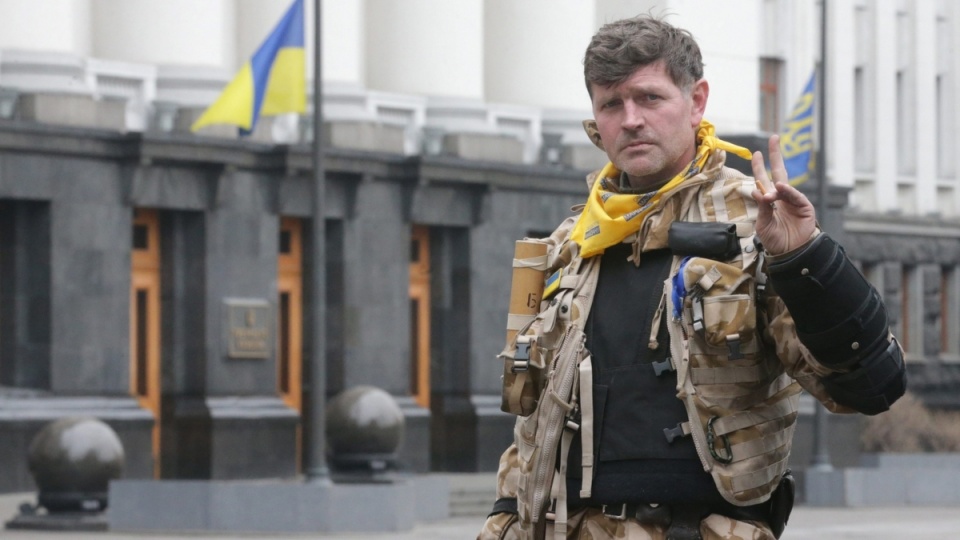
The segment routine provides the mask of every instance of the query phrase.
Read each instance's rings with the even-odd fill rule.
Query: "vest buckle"
[[[663,433],[669,444],[673,443],[675,439],[686,436],[686,434],[684,431],[682,423],[678,423],[675,427],[671,428],[664,428]]]
[[[604,516],[610,519],[620,521],[625,521],[627,518],[627,505],[626,503],[618,505],[602,505],[601,509]]]
[[[665,360],[657,362],[652,362],[652,364],[656,377],[660,377],[663,373],[669,372],[676,371],[672,364],[672,360],[669,356]]]
[[[512,368],[513,373],[519,373],[528,371],[530,360],[529,349],[530,351],[530,345],[529,341],[525,342],[522,342],[518,340]]]

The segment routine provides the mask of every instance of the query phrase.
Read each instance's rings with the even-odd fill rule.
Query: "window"
[[[960,282],[960,273],[955,266],[941,267],[940,302],[940,345],[941,357],[951,360],[960,361],[960,295]]]
[[[870,107],[872,103],[868,100],[864,72],[864,68],[855,68],[854,73],[854,125],[857,135],[855,139],[855,166],[857,171],[866,172],[874,172],[874,152],[875,138],[872,132],[873,118]]]
[[[924,352],[923,347],[923,331],[924,331],[922,274],[916,266],[906,265],[902,267],[901,280],[901,316],[899,337],[909,360],[922,360]]]
[[[759,117],[761,130],[772,133],[779,132],[781,125],[780,112],[782,108],[780,88],[783,69],[783,61],[775,58],[760,58],[760,112]]]

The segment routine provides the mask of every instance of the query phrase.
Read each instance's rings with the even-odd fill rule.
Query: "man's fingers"
[[[789,204],[796,206],[804,206],[812,204],[804,194],[794,187],[786,183],[777,183],[775,186],[776,190],[779,194],[779,199]]]
[[[779,135],[772,135],[769,140],[768,148],[771,167],[771,172],[773,183],[787,182],[788,178],[779,142]]]
[[[751,161],[753,173],[759,190],[763,195],[770,192],[772,186],[768,178],[764,161],[762,154],[758,151],[753,153]]]

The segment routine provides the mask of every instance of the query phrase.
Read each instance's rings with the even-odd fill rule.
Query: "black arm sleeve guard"
[[[505,512],[514,514],[518,514],[518,504],[516,498],[500,498],[495,503],[491,512],[488,517],[496,514]]]
[[[769,266],[769,275],[772,286],[782,299],[793,317],[799,338],[819,362],[828,367],[850,372],[824,377],[823,382],[828,392],[837,402],[867,414],[883,412],[904,393],[906,386],[906,372],[899,346],[895,340],[888,342],[889,326],[886,312],[879,295],[847,258],[841,246],[826,234],[820,234],[801,252]]]

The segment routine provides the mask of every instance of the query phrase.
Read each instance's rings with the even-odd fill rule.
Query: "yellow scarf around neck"
[[[622,173],[610,162],[601,171],[594,183],[584,208],[571,234],[571,239],[579,245],[581,257],[588,258],[602,253],[605,249],[618,243],[631,234],[640,230],[643,223],[650,214],[659,209],[663,196],[678,186],[687,178],[700,172],[711,154],[717,149],[728,151],[745,159],[751,159],[750,150],[721,140],[715,136],[715,126],[703,119],[697,132],[698,149],[695,157],[688,168],[677,175],[652,194],[623,194],[608,188],[615,182],[605,182],[604,179],[618,180]]]

